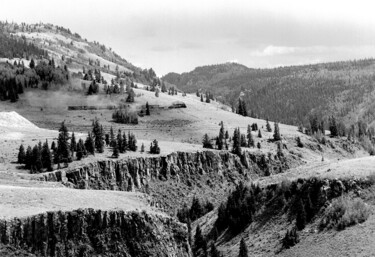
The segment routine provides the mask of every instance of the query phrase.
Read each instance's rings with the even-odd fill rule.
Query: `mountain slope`
[[[283,67],[272,69],[243,69],[237,73],[238,64],[226,64],[200,67],[189,73],[177,74],[167,74],[162,79],[177,86],[187,92],[194,92],[200,89],[213,92],[217,98],[227,103],[237,105],[237,100],[240,95],[245,99],[250,113],[254,116],[274,120],[296,125],[308,121],[310,115],[316,114],[325,117],[334,115],[345,121],[353,122],[359,119],[366,119],[367,124],[373,122],[374,116],[371,104],[375,87],[375,59],[363,60],[299,66]],[[222,73],[221,67],[229,67]]]

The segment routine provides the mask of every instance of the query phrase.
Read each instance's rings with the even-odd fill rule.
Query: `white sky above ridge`
[[[171,72],[183,72],[192,70],[196,66],[220,63],[234,60],[252,68],[279,66],[375,57],[375,2],[362,0],[352,1],[321,0],[309,1],[286,0],[258,1],[249,0],[213,1],[191,1],[113,0],[102,1],[86,0],[79,1],[68,0],[64,1],[50,0],[23,0],[11,1],[5,0],[1,2],[0,19],[10,21],[32,23],[38,22],[51,23],[69,28],[91,41],[98,41],[112,48],[123,57],[136,65],[146,68],[153,67],[159,76]]]

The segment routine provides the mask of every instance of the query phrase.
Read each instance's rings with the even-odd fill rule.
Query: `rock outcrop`
[[[46,181],[60,181],[73,188],[82,189],[117,190],[126,191],[142,190],[146,189],[148,184],[153,181],[162,181],[170,179],[176,179],[185,183],[188,183],[189,178],[212,173],[216,175],[233,178],[238,176],[249,177],[252,175],[258,176],[262,176],[266,173],[270,166],[277,167],[288,168],[287,162],[283,160],[276,160],[270,159],[259,153],[253,153],[245,152],[243,156],[239,157],[228,152],[212,151],[205,151],[201,152],[180,152],[174,153],[164,156],[129,158],[115,160],[99,160],[74,169],[60,170],[42,175],[42,179]]]
[[[170,217],[154,214],[148,214],[144,212],[103,211],[90,209],[80,209],[75,211],[60,212],[50,212],[25,218],[0,221],[0,244],[24,251],[40,256],[140,256],[191,257],[191,251],[188,242],[187,228]]]

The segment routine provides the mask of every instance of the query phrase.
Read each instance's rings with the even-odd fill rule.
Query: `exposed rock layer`
[[[89,209],[80,209],[75,211],[61,212],[50,212],[26,218],[0,221],[0,242],[5,245],[9,245],[17,249],[22,249],[39,256],[146,256],[191,257],[186,227],[171,218],[152,214],[133,212],[126,213],[122,211],[104,211]]]

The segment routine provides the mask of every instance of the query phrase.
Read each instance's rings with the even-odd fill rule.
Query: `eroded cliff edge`
[[[158,214],[149,214],[145,212],[125,212],[120,210],[106,211],[87,209],[80,209],[72,211],[49,212],[24,218],[16,218],[9,220],[0,220],[0,242],[4,245],[9,245],[16,249],[20,249],[39,256],[141,256],[190,257],[191,254],[186,226],[169,217]]]

